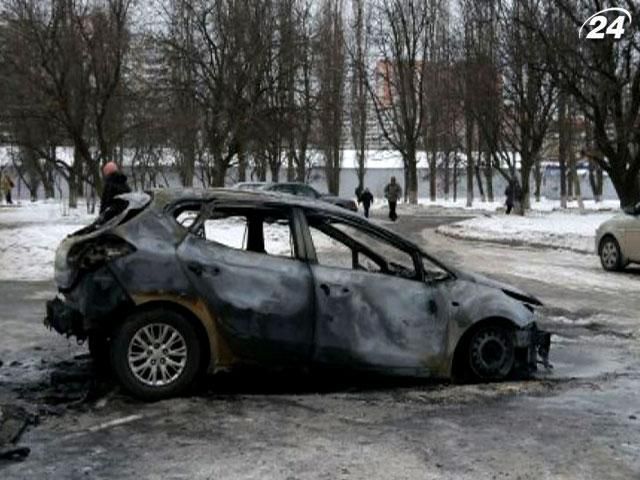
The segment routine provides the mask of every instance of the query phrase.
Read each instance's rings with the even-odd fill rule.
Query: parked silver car
[[[62,334],[88,340],[94,356],[107,355],[121,384],[134,395],[152,400],[182,393],[194,381],[199,371],[227,369],[240,364],[370,370],[390,375],[491,380],[498,380],[535,371],[538,360],[547,363],[551,335],[537,329],[535,312],[541,301],[513,287],[447,266],[411,242],[344,209],[323,202],[287,195],[222,189],[205,191],[161,190],[145,194],[121,195],[116,210],[65,239],[57,250],[55,276],[60,296],[48,303],[45,324]]]
[[[640,202],[635,207],[624,209],[623,212],[617,215],[600,225],[596,232],[596,251],[600,258],[603,269],[611,271],[618,271],[623,269],[630,263],[640,263]]]

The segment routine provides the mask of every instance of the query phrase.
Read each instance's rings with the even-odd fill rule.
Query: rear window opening
[[[139,198],[118,198],[114,199],[113,203],[109,208],[99,215],[95,221],[89,225],[71,234],[72,237],[77,236],[87,235],[99,230],[112,221],[127,211],[125,216],[112,226],[121,225],[131,220],[146,208],[149,204],[151,200],[151,196],[146,194],[147,199]],[[133,202],[134,206],[129,207]]]

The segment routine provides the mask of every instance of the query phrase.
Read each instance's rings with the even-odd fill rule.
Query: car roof
[[[244,204],[248,206],[283,206],[298,207],[319,212],[348,220],[354,223],[383,232],[394,240],[416,249],[421,250],[417,245],[383,226],[377,224],[373,224],[359,215],[348,210],[323,201],[304,197],[283,194],[276,192],[264,190],[248,190],[225,188],[197,189],[180,188],[161,189],[149,190],[149,194],[153,195],[154,203],[164,206],[170,204],[194,202],[219,201],[237,205]]]
[[[148,193],[152,195],[156,204],[165,205],[178,202],[197,201],[211,201],[215,200],[250,204],[281,205],[296,206],[335,213],[344,216],[360,219],[359,216],[341,208],[328,203],[306,197],[294,196],[266,190],[252,190],[228,188],[193,189],[187,188],[152,189]]]

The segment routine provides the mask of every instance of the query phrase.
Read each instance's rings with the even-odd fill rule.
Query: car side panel
[[[624,230],[624,252],[629,261],[640,262],[640,214],[635,216],[629,216],[629,220],[625,223]]]
[[[216,318],[218,331],[236,355],[247,360],[275,364],[308,361],[311,350],[314,310],[312,280],[308,265],[304,261],[233,249],[189,234],[178,248],[178,257],[193,286],[204,299],[212,313]]]
[[[378,370],[393,374],[425,376],[443,376],[446,370],[446,343],[448,318],[448,306],[444,297],[435,289],[421,282],[382,274],[328,267],[314,264],[312,270],[314,275],[317,317],[314,362],[326,365],[356,367]]]

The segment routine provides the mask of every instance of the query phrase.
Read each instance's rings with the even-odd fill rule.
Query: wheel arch
[[[620,254],[621,264],[623,267],[629,263],[627,258],[625,255],[623,247],[623,239],[621,238],[619,233],[609,230],[601,236],[598,242],[598,256],[601,257],[602,253],[602,247],[605,240],[611,238],[617,243],[619,252]]]
[[[463,333],[456,344],[452,358],[450,372],[451,378],[455,380],[460,379],[465,379],[468,374],[465,363],[465,353],[468,349],[469,343],[474,333],[481,328],[488,326],[498,326],[516,330],[520,328],[514,321],[502,316],[491,316],[482,319],[474,323],[468,328]]]

